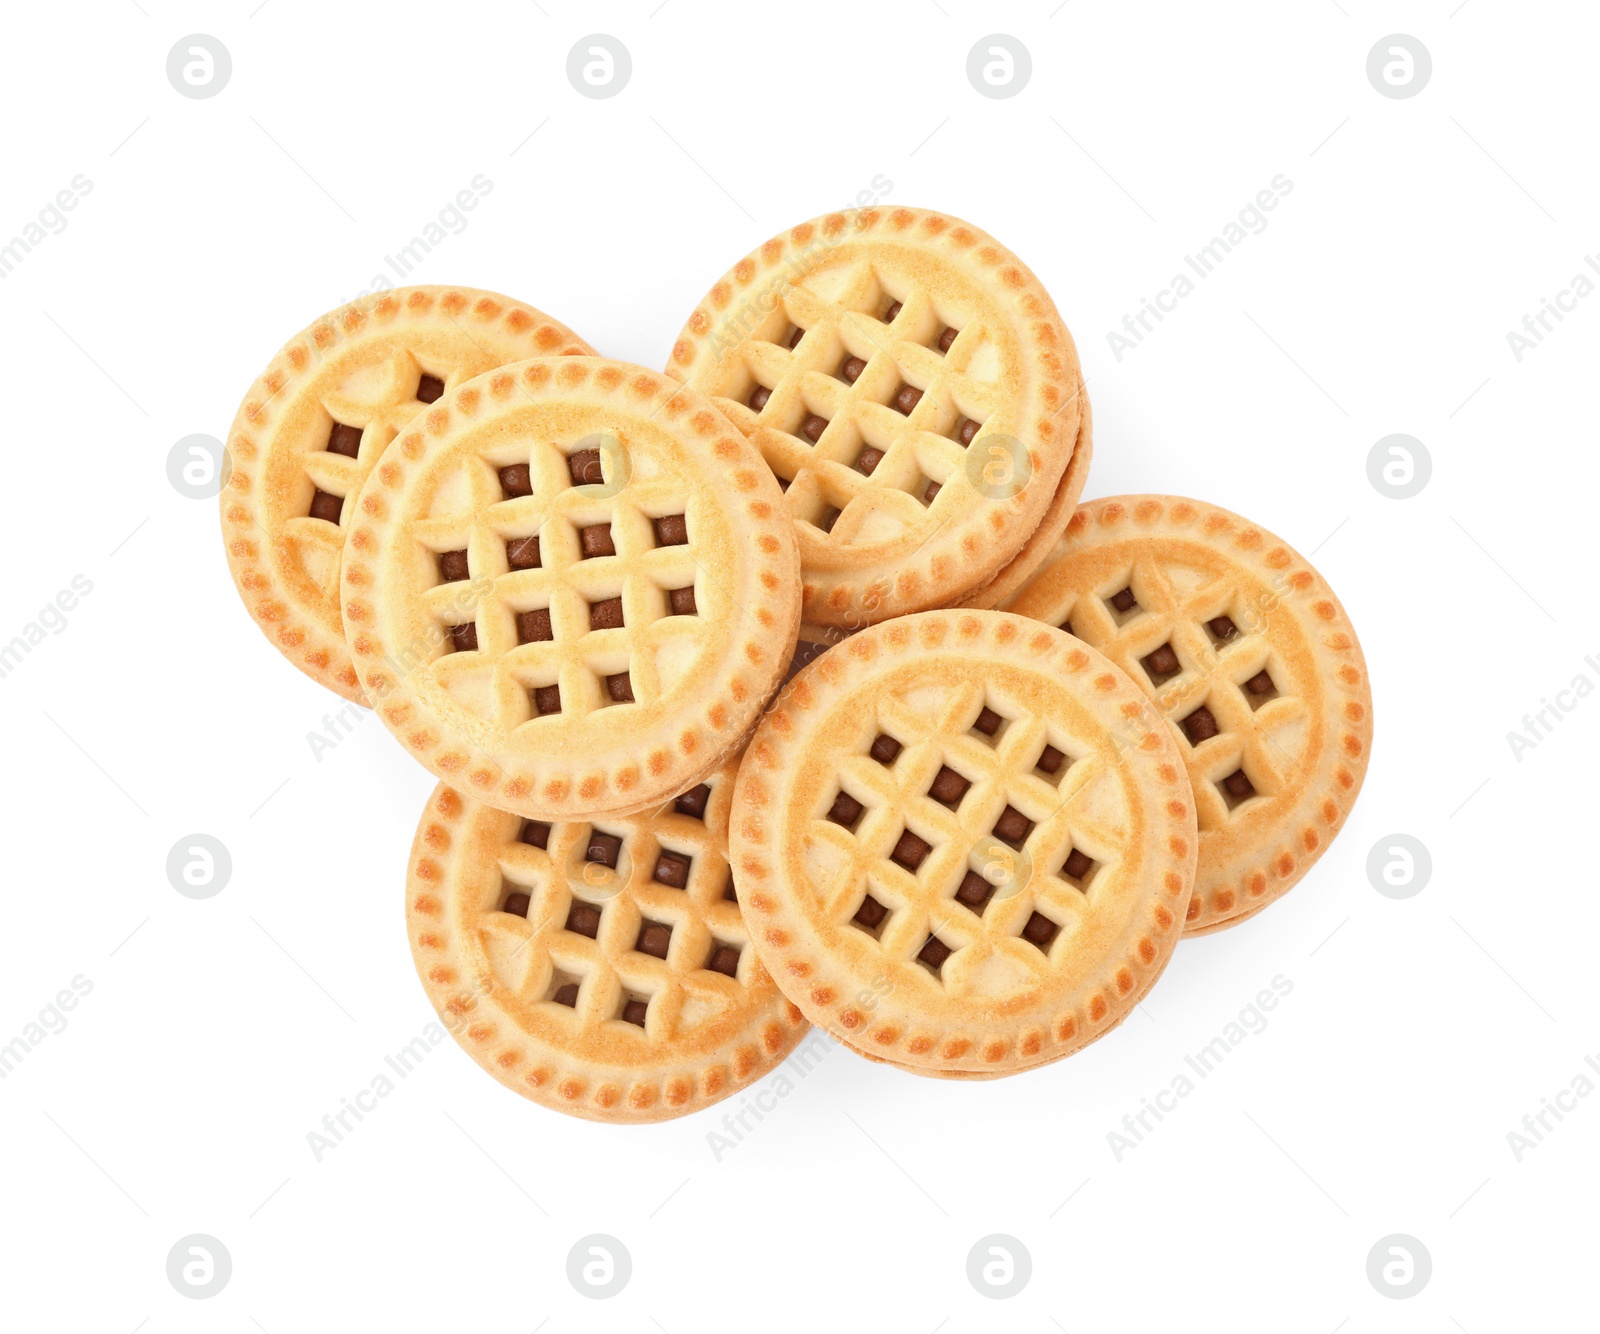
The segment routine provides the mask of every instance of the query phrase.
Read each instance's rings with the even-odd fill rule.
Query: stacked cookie
[[[896,209],[832,214],[773,238],[714,283],[674,344],[665,374],[601,358],[566,326],[511,298],[461,288],[404,288],[342,307],[290,340],[246,397],[233,428],[222,518],[230,565],[247,608],[288,659],[333,690],[371,705],[406,750],[439,778],[413,845],[405,910],[419,976],[451,1034],[498,1080],[549,1107],[604,1121],[656,1121],[712,1104],[775,1067],[812,1021],[868,1057],[936,1077],[995,1077],[1063,1057],[1115,1026],[1156,981],[1180,936],[1240,922],[1292,886],[1341,827],[1364,775],[1372,721],[1362,652],[1338,602],[1307,562],[1267,532],[1215,507],[1156,495],[1078,504],[1091,457],[1090,414],[1073,343],[1048,294],[1022,262],[978,229],[939,213]]]

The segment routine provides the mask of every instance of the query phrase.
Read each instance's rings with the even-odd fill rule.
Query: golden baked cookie
[[[868,1054],[929,1072],[1006,1072],[1068,1055],[1118,1024],[1158,977],[1179,937],[1193,881],[1196,835],[1192,797],[1175,738],[1123,673],[1081,642],[1012,614],[954,609],[924,613],[870,627],[824,653],[786,686],[746,752],[736,789],[729,845],[753,942],[782,989],[809,1018]]]
[[[737,760],[730,761],[696,787],[649,814],[584,822],[544,823],[501,812],[441,784],[429,799],[414,842],[407,887],[407,929],[418,974],[445,1027],[481,1066],[506,1086],[543,1105],[588,1119],[617,1122],[660,1121],[698,1110],[734,1093],[783,1061],[807,1029],[799,1010],[783,998],[751,948],[726,861],[726,830]]]
[[[650,808],[700,782],[745,736],[790,661],[799,619],[798,557],[780,492],[753,447],[696,392],[656,372],[600,358],[566,357],[517,362],[462,385],[417,416],[369,476],[354,507],[344,564],[344,621],[359,679],[382,720],[420,762],[451,785],[504,809],[542,820],[584,818]]]
[[[1103,653],[1132,677],[1171,723],[1194,787],[1200,835],[1199,863],[1186,930],[1196,933],[1244,920],[1296,884],[1337,835],[1361,789],[1372,740],[1372,703],[1366,665],[1354,630],[1339,600],[1311,564],[1275,535],[1220,507],[1170,496],[1125,496],[1092,501],[1079,507],[1058,550],[1009,605],[1009,609],[1066,630]]]
[[[1058,489],[1079,433],[1079,366],[1073,342],[1046,291],[1018,258],[981,230],[944,214],[908,207],[833,213],[792,228],[741,260],[712,287],[677,338],[667,370],[707,395],[750,437],[784,487],[802,552],[804,618],[809,623],[853,629],[894,616],[949,604],[994,578],[1036,531]]]
[[[386,446],[422,408],[469,378],[505,363],[548,354],[592,354],[593,350],[567,327],[513,298],[471,288],[428,286],[397,289],[361,298],[323,316],[287,342],[245,396],[228,436],[231,475],[219,496],[228,565],[247,610],[281,653],[307,675],[357,703],[366,703],[351,664],[340,618],[339,574],[343,544],[352,517],[350,503]]]

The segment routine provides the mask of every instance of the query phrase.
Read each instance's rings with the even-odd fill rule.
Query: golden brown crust
[[[963,1072],[1015,1070],[1071,1053],[1113,1027],[1155,982],[1179,936],[1193,878],[1196,841],[1192,797],[1171,732],[1120,670],[1068,636],[1006,613],[952,610],[919,614],[870,627],[823,654],[786,686],[745,754],[736,791],[729,846],[755,944],[782,989],[808,1018],[868,1053],[920,1069]],[[953,808],[933,798],[936,770],[950,766],[970,784]],[[976,910],[957,899],[972,873],[997,887]],[[999,841],[1008,810],[1030,825],[1008,849]],[[841,792],[860,809],[852,824],[833,819]],[[881,735],[900,745],[888,765],[871,753]],[[926,965],[929,935],[950,951],[934,969]],[[1051,774],[1039,767],[1047,745],[1060,755]],[[907,832],[925,846],[899,862]],[[985,709],[999,716],[995,732],[979,735]],[[1072,879],[1073,853],[1091,859]]]
[[[1169,720],[1195,787],[1200,830],[1199,870],[1186,930],[1196,933],[1240,922],[1296,884],[1337,835],[1357,798],[1366,772],[1373,728],[1370,685],[1359,641],[1341,604],[1312,565],[1275,535],[1220,507],[1171,496],[1139,495],[1094,500],[1079,507],[1061,545],[1008,608],[1056,626],[1070,621],[1073,633],[1111,658],[1135,679]],[[1182,672],[1155,684],[1143,660],[1166,644],[1176,653]],[[1183,725],[1203,704],[1219,731],[1194,743]],[[1238,633],[1219,645],[1207,626],[1220,615],[1232,619]],[[1134,592],[1139,610],[1124,616],[1107,601],[1126,587]],[[1239,770],[1256,793],[1238,801],[1223,785]],[[1265,669],[1271,685],[1259,698],[1245,684]]]
[[[444,1026],[470,1056],[505,1086],[545,1106],[587,1119],[617,1123],[661,1122],[712,1105],[767,1073],[785,1059],[808,1027],[798,1010],[783,998],[751,948],[737,903],[727,900],[726,825],[737,761],[729,761],[710,780],[703,821],[667,805],[647,815],[603,821],[596,827],[621,840],[615,870],[583,859],[592,825],[554,823],[544,832],[545,848],[521,841],[526,822],[439,785],[430,798],[413,843],[406,894],[407,930],[418,975]],[[692,858],[681,889],[652,879],[662,849]],[[634,948],[646,923],[671,927],[664,958]],[[732,977],[709,966],[722,947],[738,951]],[[647,1000],[643,1026],[619,1017],[634,996]],[[593,908],[596,917],[579,925],[570,917],[575,904]],[[552,997],[568,979],[576,986],[571,1006]]]
[[[503,363],[543,355],[594,353],[572,330],[529,306],[500,294],[464,287],[420,286],[381,292],[328,312],[286,343],[245,396],[228,435],[229,477],[219,496],[225,551],[235,584],[253,619],[284,656],[307,675],[356,703],[367,703],[352,666],[340,618],[338,574],[349,509],[343,527],[308,514],[314,491],[353,497],[388,443],[422,406],[414,396],[423,372],[444,381],[447,388]],[[327,450],[333,422],[364,429],[357,457]]]
[[[789,484],[787,499],[799,536],[804,579],[803,610],[807,622],[850,628],[955,601],[995,576],[1037,528],[1063,476],[1078,430],[1079,361],[1070,336],[1044,287],[1017,257],[980,230],[949,215],[907,207],[833,213],[792,228],[749,254],[716,283],[683,327],[666,370],[711,396]],[[908,416],[892,406],[902,385],[922,392]],[[828,419],[814,443],[800,433],[808,414]],[[852,383],[840,373],[845,356],[861,357],[866,366]],[[867,446],[884,454],[868,474],[855,464]],[[956,439],[966,419],[982,423],[967,446]],[[757,387],[772,391],[759,412],[748,403]],[[946,327],[959,332],[944,352],[937,345]],[[794,327],[808,333],[792,350],[786,345]],[[882,319],[894,302],[901,307],[892,325]],[[940,484],[930,503],[927,484]]]
[[[344,622],[361,683],[390,731],[434,774],[504,809],[544,820],[644,810],[700,781],[741,741],[788,665],[798,624],[798,556],[780,494],[752,447],[699,394],[652,371],[600,358],[566,357],[519,362],[470,381],[432,405],[398,439],[362,487],[344,561]],[[592,440],[614,454],[601,484],[574,486],[569,459]],[[511,569],[512,543],[539,536],[538,565]],[[445,582],[439,558],[465,551],[469,577]],[[526,467],[529,494],[511,496],[500,471]],[[590,529],[606,532],[615,552],[596,554],[583,544]],[[604,625],[599,604],[621,599],[622,624]],[[656,524],[677,515],[688,536],[669,541]],[[669,591],[694,590],[690,610],[678,612]],[[545,630],[526,630],[523,618],[543,611],[549,617]],[[451,627],[468,627],[477,647],[462,646]],[[555,709],[543,708],[538,693],[553,689]],[[630,699],[611,693],[620,678]]]

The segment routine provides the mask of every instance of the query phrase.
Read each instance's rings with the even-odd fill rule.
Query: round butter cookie
[[[825,215],[780,234],[737,263],[705,296],[675,343],[667,371],[711,397],[754,443],[784,488],[802,552],[804,620],[848,629],[955,602],[995,577],[1039,527],[1059,488],[1080,432],[1079,365],[1072,339],[1044,288],[1018,258],[981,230],[945,214],[909,208],[876,208]]]
[[[542,823],[502,812],[441,784],[428,801],[413,846],[407,889],[407,927],[418,974],[442,1022],[468,1054],[505,1086],[548,1107],[592,1120],[638,1123],[674,1118],[718,1102],[784,1061],[808,1027],[798,1010],[781,995],[749,943],[726,858],[726,831],[737,760],[730,760],[704,782],[648,814],[583,822]]]
[[[1053,630],[1008,613],[950,610],[917,614],[863,630],[820,656],[785,687],[745,754],[736,789],[729,844],[753,943],[778,983],[807,1017],[865,1053],[929,1073],[1005,1073],[1068,1055],[1117,1025],[1157,979],[1179,937],[1193,879],[1197,831],[1188,781],[1171,731],[1125,675],[1092,649]]]
[[[458,387],[416,417],[368,477],[353,508],[343,572],[344,622],[360,682],[383,721],[420,762],[445,781],[500,808],[543,820],[583,818],[650,808],[700,782],[745,736],[791,660],[799,616],[798,556],[781,495],[755,449],[704,399],[681,384],[643,368],[598,358],[564,357],[514,363]]]
[[[1182,498],[1151,495],[1100,499],[1078,507],[1061,545],[1008,608],[1065,630],[1106,655],[1139,684],[1170,724],[1193,784],[1200,835],[1198,869],[1186,930],[1196,934],[1243,921],[1296,884],[1337,836],[1361,789],[1372,741],[1372,703],[1366,666],[1356,634],[1339,600],[1313,566],[1278,537],[1221,507]]]
[[[328,313],[288,341],[246,395],[230,430],[227,449],[232,471],[220,494],[222,528],[229,567],[244,604],[261,629],[287,659],[313,679],[357,703],[366,703],[351,663],[340,618],[339,571],[354,497],[386,446],[424,407],[469,378],[508,362],[544,355],[592,354],[593,349],[567,327],[513,298],[471,288],[423,286],[397,289],[362,298]]]

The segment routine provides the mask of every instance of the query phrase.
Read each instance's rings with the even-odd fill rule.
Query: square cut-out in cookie
[[[935,935],[929,934],[917,956],[917,961],[925,966],[937,977],[941,977],[941,969],[954,951]]]
[[[617,867],[622,845],[621,837],[598,830],[591,830],[586,843],[585,858],[587,862],[602,865],[612,869]]]
[[[508,892],[505,896],[500,910],[513,916],[527,917],[531,901],[531,895],[526,891],[507,886]]]
[[[1207,705],[1203,704],[1182,719],[1180,726],[1191,746],[1198,746],[1205,741],[1219,735],[1221,729],[1214,715]]]
[[[903,303],[896,299],[891,298],[882,312],[881,319],[884,324],[892,324],[902,311]]]
[[[886,767],[892,765],[902,751],[902,745],[898,740],[886,733],[879,733],[868,750],[871,757]]]
[[[947,766],[941,766],[934,778],[928,791],[928,795],[938,802],[953,810],[957,808],[971,785],[970,781],[956,771]]]
[[[1072,762],[1064,752],[1047,743],[1043,748],[1034,766],[1036,772],[1052,783],[1058,783]]]
[[[948,437],[964,448],[970,446],[978,431],[981,424],[977,421],[968,417],[962,416],[956,419],[948,433]]]
[[[816,526],[825,532],[830,533],[841,515],[842,510],[831,505],[826,507],[816,521]]]
[[[314,491],[309,510],[310,517],[322,520],[339,525],[342,512],[343,498],[330,494],[319,489]]]
[[[970,728],[971,733],[991,745],[997,744],[1008,720],[986,705],[980,711]]]
[[[772,390],[765,386],[758,384],[753,388],[746,404],[754,411],[758,413],[764,409],[771,398]]]
[[[880,939],[883,928],[890,915],[890,910],[868,893],[851,919],[852,923],[876,939]]]
[[[940,483],[929,480],[921,493],[922,503],[926,506],[931,506],[942,488]]]
[[[617,1017],[627,1023],[642,1028],[646,1026],[649,1001],[645,997],[625,993],[622,1004]]]
[[[515,615],[519,644],[553,641],[553,630],[549,608],[537,608]]]
[[[618,596],[589,604],[589,621],[591,631],[595,631],[620,628],[625,624],[622,598]]]
[[[703,783],[676,798],[674,808],[677,813],[704,821],[706,807],[710,794],[710,788],[708,784]]]
[[[1057,922],[1035,910],[1024,925],[1020,934],[1022,938],[1046,953],[1061,929]]]
[[[1033,822],[1012,806],[1007,805],[1002,811],[995,824],[992,831],[995,837],[1015,848],[1020,848],[1033,829]]]
[[[468,552],[464,549],[437,554],[437,563],[441,583],[447,583],[464,581],[470,578]]]
[[[1089,885],[1099,868],[1099,863],[1079,848],[1072,847],[1059,870],[1058,875],[1079,890],[1086,892]]]
[[[672,935],[672,927],[668,924],[643,918],[634,948],[639,952],[660,959],[666,959]]]
[[[854,384],[866,368],[866,360],[852,354],[846,354],[836,371],[836,376],[848,384]]]
[[[885,456],[885,452],[873,446],[867,445],[862,448],[853,465],[856,470],[867,476],[871,476],[874,471]]]
[[[1212,618],[1204,623],[1207,634],[1214,647],[1219,648],[1238,639],[1240,635],[1239,628],[1230,615],[1223,614]]]
[[[553,974],[544,998],[557,1004],[575,1009],[578,999],[580,983],[578,978],[557,968]]]
[[[567,457],[567,463],[569,479],[574,487],[603,484],[604,480],[601,454],[599,450],[591,448],[577,451]]]
[[[624,672],[608,675],[603,678],[604,702],[618,704],[635,702],[630,672]]]
[[[954,326],[945,325],[942,329],[933,344],[936,350],[942,354],[948,353],[959,332]]]
[[[687,586],[682,588],[667,591],[667,602],[670,615],[694,616],[698,614],[694,586]]]
[[[931,845],[908,829],[904,829],[890,855],[890,860],[910,872],[915,874],[932,849]]]
[[[498,476],[502,491],[503,498],[508,500],[527,496],[532,494],[531,470],[529,464],[514,464],[498,469]]]
[[[807,331],[796,324],[791,329],[784,341],[784,345],[791,351],[796,349]]]
[[[853,831],[864,810],[864,805],[842,790],[837,795],[826,816],[827,820]]]
[[[1217,785],[1230,812],[1259,793],[1244,769],[1240,767],[1220,780]]]
[[[573,900],[564,926],[567,931],[593,939],[596,938],[601,920],[601,909],[595,905],[578,900]]]
[[[425,404],[430,404],[436,401],[443,395],[445,386],[443,379],[424,372],[420,377],[415,396],[417,400]]]
[[[1242,690],[1253,711],[1258,709],[1271,700],[1278,697],[1279,692],[1269,671],[1265,667],[1243,683]]]
[[[545,716],[559,714],[563,711],[559,684],[553,684],[548,686],[534,688],[529,692],[535,716]]]
[[[547,849],[552,826],[546,822],[529,819],[525,821],[519,835],[519,842],[542,849]]]
[[[326,447],[328,452],[351,458],[357,457],[363,433],[361,428],[334,421]]]
[[[682,513],[657,517],[651,521],[657,546],[662,547],[688,544],[686,516]]]
[[[980,917],[998,888],[976,871],[969,869],[964,876],[955,894],[954,898]]]
[[[814,412],[807,412],[802,418],[794,432],[812,445],[817,444],[828,425],[828,419]]]
[[[616,552],[613,540],[611,525],[607,523],[584,526],[579,531],[581,559],[586,560],[614,556]]]
[[[738,895],[734,877],[730,868],[722,899],[727,902],[738,903]]]
[[[532,569],[541,567],[540,537],[535,534],[527,537],[507,539],[506,546],[508,568],[512,570]]]
[[[692,866],[693,857],[665,850],[661,850],[651,878],[656,882],[678,890],[686,888]]]
[[[475,651],[478,647],[477,627],[475,622],[465,622],[450,627],[450,634],[453,650],[457,652],[468,651]]]
[[[903,415],[909,416],[921,401],[925,391],[902,381],[890,402],[892,408]]]
[[[1172,645],[1168,642],[1163,644],[1141,659],[1141,665],[1154,686],[1158,687],[1182,673],[1182,665]]]
[[[1143,609],[1130,585],[1126,585],[1103,600],[1115,621],[1118,626],[1125,624],[1141,613]]]
[[[731,978],[737,977],[738,967],[741,951],[739,945],[713,939],[711,951],[705,965],[706,969]]]

